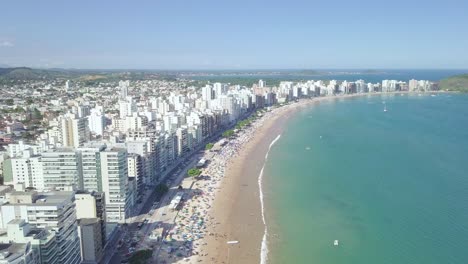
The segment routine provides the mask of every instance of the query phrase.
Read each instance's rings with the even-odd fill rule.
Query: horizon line
[[[42,67],[20,66],[10,66],[6,65],[0,67],[4,69],[11,68],[25,68],[41,70],[75,70],[86,71],[84,70],[93,71],[186,71],[190,72],[203,71],[214,71],[212,72],[221,71],[357,71],[355,70],[364,71],[373,71],[396,70],[467,70],[468,72],[468,68],[410,68],[412,67],[407,68],[401,67],[403,68],[235,68],[237,69],[229,68],[224,68],[220,69],[208,68],[199,69],[193,68],[194,69],[188,68],[88,68],[66,67]]]

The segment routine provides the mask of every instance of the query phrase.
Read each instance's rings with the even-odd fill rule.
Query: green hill
[[[468,92],[468,74],[461,74],[463,75],[458,75],[449,77],[440,81],[439,85],[441,90],[457,91],[464,92]]]
[[[0,68],[0,80],[37,80],[53,78],[64,78],[69,77],[70,74],[68,72],[52,70],[36,69],[25,67],[18,67],[14,68]]]

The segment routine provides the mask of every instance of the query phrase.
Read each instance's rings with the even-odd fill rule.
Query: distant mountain
[[[37,80],[53,78],[61,78],[59,77],[67,78],[69,75],[69,73],[52,70],[34,69],[26,67],[16,67],[14,68],[0,68],[0,80]]]
[[[439,85],[441,90],[457,91],[464,92],[468,92],[468,74],[461,74],[463,75],[458,75],[449,77],[440,81]]]
[[[25,67],[5,68],[0,68],[0,83],[5,82],[29,80],[47,80],[58,79],[67,80],[65,79],[81,81],[89,84],[112,81],[116,81],[124,79],[129,80],[139,80],[159,78],[159,79],[174,80],[176,75],[168,73],[162,73],[155,71],[129,70],[91,70],[69,69],[37,69]]]

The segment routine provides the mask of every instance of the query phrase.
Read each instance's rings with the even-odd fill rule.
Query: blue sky
[[[353,1],[299,1],[295,0],[271,1],[182,0],[152,1],[30,1],[16,0],[0,2],[0,65],[41,67],[127,69],[214,69],[359,68],[468,68],[468,1],[421,1],[403,0],[381,1],[377,0]]]

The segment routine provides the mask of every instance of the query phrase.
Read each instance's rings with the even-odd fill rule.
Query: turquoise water
[[[280,139],[271,149],[265,170],[265,194],[267,210],[267,221],[270,227],[270,263],[317,263],[321,264],[364,263],[392,264],[399,263],[468,263],[468,95],[440,94],[434,97],[411,95],[382,97],[378,96],[349,99],[321,103],[299,113],[291,119]],[[341,241],[338,247],[332,246],[335,239]],[[383,100],[386,104],[389,112],[383,112]]]

